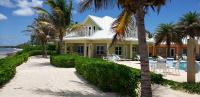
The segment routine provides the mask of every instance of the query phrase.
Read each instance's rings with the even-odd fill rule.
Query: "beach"
[[[5,58],[8,54],[12,54],[17,52],[20,51],[21,51],[21,49],[15,48],[0,48],[0,59],[3,58]]]

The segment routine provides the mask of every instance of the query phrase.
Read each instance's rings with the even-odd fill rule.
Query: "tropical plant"
[[[149,9],[152,8],[154,12],[155,11],[159,12],[160,9],[163,4],[164,6],[167,0],[82,0],[82,2],[80,2],[80,8],[79,8],[81,12],[87,9],[89,9],[94,8],[96,11],[105,8],[116,6],[116,5],[122,9],[122,12],[113,24],[113,28],[116,33],[114,40],[116,40],[116,38],[123,38],[125,34],[127,29],[129,29],[130,26],[133,26],[133,23],[136,22],[138,34],[139,46],[139,50],[141,61],[140,59],[141,65],[141,97],[152,97],[151,84],[150,78],[150,74],[148,60],[148,52],[146,38],[145,24],[144,19],[147,12],[149,12]]]
[[[50,22],[56,29],[55,33],[56,32],[57,34],[56,35],[59,39],[58,45],[58,49],[57,50],[59,54],[63,53],[63,38],[66,32],[66,30],[69,26],[71,24],[72,8],[72,0],[68,0],[68,2],[65,1],[67,0],[48,0],[43,3],[47,5],[50,7],[50,11],[47,10],[39,7],[35,7],[35,9],[39,11],[39,14],[45,14],[49,16],[51,20],[51,22]]]
[[[52,25],[47,22],[45,21],[47,21],[47,17],[44,15],[42,15],[38,16],[38,18],[35,18],[34,22],[30,25],[26,27],[28,28],[24,31],[29,32],[31,32],[34,37],[35,35],[36,40],[40,42],[42,46],[43,50],[43,57],[47,57],[47,43],[48,39],[47,35],[48,37],[49,28],[54,28],[50,26],[54,26]]]
[[[174,27],[175,25],[171,23],[166,23],[168,24],[160,24],[157,29],[155,36],[155,45],[158,45],[164,42],[166,43],[167,47],[167,57],[170,57],[170,47],[171,43],[177,43],[178,45],[182,44],[182,39],[179,35],[179,33],[177,33],[175,28]]]
[[[154,34],[155,33],[152,33],[146,30],[146,32],[148,36],[148,38],[153,38]]]
[[[198,42],[195,39],[195,38],[200,36],[200,32],[199,34],[200,28],[200,14],[196,12],[189,12],[182,16],[177,24],[177,27],[176,27],[179,31],[181,36],[183,37],[181,38],[185,38],[185,39],[189,37],[189,39],[187,45],[187,51],[188,49],[187,57],[188,55],[187,62],[188,60],[187,67],[187,81],[190,82],[195,82],[195,49],[199,48],[195,46],[196,43],[194,42]]]

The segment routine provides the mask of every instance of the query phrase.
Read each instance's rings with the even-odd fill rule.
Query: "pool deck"
[[[186,82],[187,80],[187,72],[186,72],[183,70],[179,70],[180,74],[178,75],[179,74],[174,74],[176,73],[172,70],[170,70],[170,73],[163,73],[158,70],[156,70],[156,73],[160,73],[164,75],[163,77],[166,79],[167,79],[179,82]],[[118,61],[115,63],[121,64],[134,68],[141,69],[140,64],[140,62],[138,61]],[[196,74],[196,82],[200,82],[200,72],[199,72],[197,73]]]

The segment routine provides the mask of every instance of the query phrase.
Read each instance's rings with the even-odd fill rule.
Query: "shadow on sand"
[[[38,89],[34,91],[36,92],[35,93],[43,95],[50,95],[54,96],[58,97],[56,96],[67,97],[111,97],[109,95],[99,94],[85,92],[83,93],[79,91],[75,91],[65,90],[54,91],[47,89]],[[115,96],[118,97],[120,96]]]

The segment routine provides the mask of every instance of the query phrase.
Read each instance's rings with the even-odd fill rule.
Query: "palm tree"
[[[199,34],[200,28],[200,14],[196,12],[190,12],[182,16],[177,24],[177,28],[180,32],[180,35],[182,35],[182,38],[186,38],[189,37],[187,45],[187,50],[188,48],[187,55],[188,58],[187,59],[188,64],[187,62],[187,81],[190,82],[195,82],[195,49],[200,49],[197,47],[195,47],[195,42],[196,42],[195,38],[200,36],[200,32]]]
[[[47,22],[46,22],[48,18],[44,15],[40,15],[40,17],[39,15],[37,19],[36,17],[34,21],[31,25],[28,25],[26,30],[24,31],[29,32],[33,33],[32,34],[32,36],[34,36],[36,41],[39,41],[41,43],[43,50],[42,48],[43,53],[43,57],[47,57],[47,48],[46,50],[47,45],[48,37],[47,37],[49,33],[48,33],[50,28],[52,28],[51,30],[54,30],[51,24],[50,24]]]
[[[146,30],[146,32],[148,36],[148,38],[153,38],[153,37],[155,33],[152,33]]]
[[[182,37],[181,39],[178,33],[177,33],[175,28],[174,27],[175,25],[171,23],[166,23],[168,24],[160,24],[157,29],[155,36],[155,45],[158,45],[162,43],[162,42],[166,42],[167,48],[167,57],[170,57],[170,46],[173,41],[173,43],[182,44]]]
[[[35,7],[35,9],[39,11],[40,14],[45,14],[49,16],[52,21],[51,20],[51,25],[52,23],[55,27],[56,29],[55,33],[56,31],[57,34],[58,39],[59,37],[58,48],[57,52],[61,54],[62,52],[63,54],[63,38],[65,34],[66,30],[69,26],[71,24],[72,10],[72,0],[68,0],[68,2],[65,1],[67,0],[47,0],[47,1],[43,3],[47,5],[50,7],[50,12],[47,10],[39,7]]]
[[[141,97],[152,97],[151,85],[151,81],[149,68],[148,57],[148,52],[146,38],[146,34],[145,27],[144,23],[145,23],[144,19],[146,14],[149,10],[147,10],[151,8],[155,11],[159,12],[160,9],[162,5],[165,5],[166,1],[167,0],[82,0],[82,2],[80,2],[80,8],[79,8],[81,12],[85,10],[90,8],[90,9],[94,7],[94,8],[96,11],[101,9],[110,7],[117,6],[121,8],[122,9],[122,13],[119,15],[118,19],[114,22],[113,27],[114,25],[113,29],[115,30],[116,34],[114,38],[123,38],[129,26],[134,26],[132,25],[135,21],[136,22],[138,34],[139,45],[139,49],[141,60],[140,59],[141,65]]]

